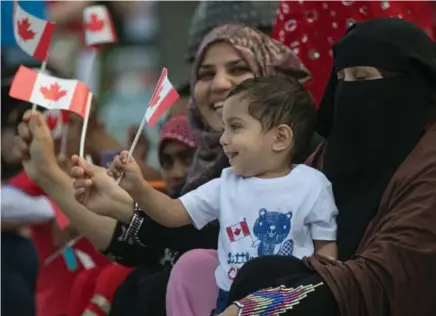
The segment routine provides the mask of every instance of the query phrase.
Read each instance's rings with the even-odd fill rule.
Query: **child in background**
[[[280,76],[248,79],[234,89],[227,98],[221,110],[224,124],[224,131],[220,141],[232,167],[223,170],[221,177],[213,180],[177,199],[172,199],[155,190],[143,179],[139,168],[133,159],[128,159],[128,153],[124,152],[115,158],[109,172],[115,178],[125,172],[120,185],[125,189],[149,216],[164,226],[175,227],[192,224],[199,229],[217,218],[221,225],[218,248],[219,265],[215,273],[219,294],[216,313],[220,313],[225,306],[227,295],[233,281],[242,265],[253,258],[266,255],[294,256],[300,258],[316,253],[336,259],[336,221],[337,211],[330,183],[322,173],[305,165],[295,165],[292,158],[305,149],[314,132],[316,112],[312,98],[295,78]]]

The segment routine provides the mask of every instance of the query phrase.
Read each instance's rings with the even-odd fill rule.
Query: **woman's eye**
[[[213,78],[215,74],[212,72],[199,72],[197,75],[197,80],[211,80]]]
[[[251,70],[246,66],[241,66],[239,67],[235,67],[231,69],[231,73],[234,75],[241,75],[251,72]]]

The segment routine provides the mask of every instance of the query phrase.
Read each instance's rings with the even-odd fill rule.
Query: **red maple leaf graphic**
[[[18,20],[17,23],[17,31],[20,37],[25,41],[30,40],[34,38],[36,33],[31,30],[31,26],[27,17],[20,20]]]
[[[53,115],[48,114],[46,118],[46,121],[48,126],[50,130],[54,130],[56,128],[58,121],[58,117],[57,117]]]
[[[91,32],[97,32],[101,31],[104,27],[105,22],[104,21],[104,20],[99,18],[97,14],[93,13],[90,14],[90,19],[85,24],[85,29],[86,29]]]
[[[47,87],[42,87],[41,86],[40,91],[43,95],[45,99],[57,102],[58,101],[67,94],[67,90],[61,90],[61,88],[57,82],[56,82]]]
[[[237,236],[241,233],[241,229],[239,228],[238,228],[234,230],[235,235],[237,235]]]

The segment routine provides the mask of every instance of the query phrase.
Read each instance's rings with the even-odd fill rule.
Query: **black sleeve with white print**
[[[134,214],[128,224],[118,222],[115,229],[110,245],[104,252],[115,261],[126,266],[140,266],[155,267],[169,264],[173,265],[182,254],[187,251],[200,248],[205,249],[216,249],[219,227],[220,226],[212,224],[207,226],[200,231],[191,225],[178,228],[167,228],[157,223],[147,216],[135,202],[134,209]]]

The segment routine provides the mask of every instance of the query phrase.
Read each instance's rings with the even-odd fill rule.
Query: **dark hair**
[[[259,120],[264,130],[269,130],[282,124],[286,124],[292,129],[294,136],[293,157],[297,156],[306,150],[314,133],[316,121],[316,109],[313,99],[300,82],[294,77],[280,74],[267,77],[251,78],[234,87],[227,98],[238,96],[248,101],[249,105],[248,109],[251,116]]]

